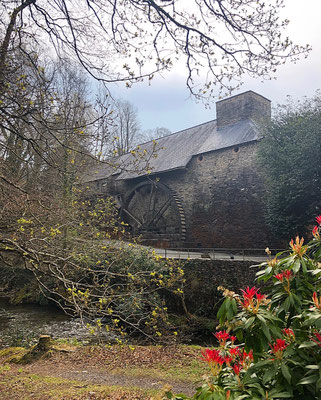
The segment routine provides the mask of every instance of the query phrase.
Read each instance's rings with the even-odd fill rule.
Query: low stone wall
[[[255,274],[258,268],[250,268],[254,262],[244,261],[231,261],[198,259],[196,260],[180,260],[180,266],[184,269],[186,281],[184,291],[184,298],[187,309],[190,313],[200,317],[215,319],[218,308],[223,300],[222,293],[216,289],[219,285],[235,291],[239,293],[241,288],[255,285]],[[11,299],[14,303],[35,302],[44,304],[45,300],[39,289],[32,273],[22,268],[17,268],[13,270],[3,265],[0,265],[0,276],[3,286],[1,289],[3,294],[11,295]],[[168,307],[171,312],[180,314],[184,314],[181,299],[176,295],[172,295],[165,291],[165,296]]]
[[[198,259],[200,260],[190,260],[181,263],[185,273],[186,282],[185,289],[185,301],[188,311],[199,316],[203,316],[209,318],[215,318],[217,310],[223,299],[222,292],[217,290],[217,286],[222,286],[240,293],[241,288],[255,285],[255,275],[259,268],[250,268],[254,262],[206,260]]]

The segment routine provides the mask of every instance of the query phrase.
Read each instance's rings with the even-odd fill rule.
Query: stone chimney
[[[250,119],[260,122],[262,120],[271,118],[271,101],[260,95],[252,91],[249,91],[242,93],[220,101],[216,102],[216,110],[217,128],[219,129],[223,127],[243,120]]]

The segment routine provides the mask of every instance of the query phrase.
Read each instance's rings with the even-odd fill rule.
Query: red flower
[[[203,360],[209,363],[220,364],[221,366],[224,362],[224,358],[220,356],[220,351],[218,350],[212,349],[214,350],[206,349],[205,351],[201,351],[202,357],[203,355]]]
[[[243,360],[246,360],[244,359],[249,358],[252,362],[254,358],[253,355],[253,350],[250,350],[248,354],[246,351],[243,351]]]
[[[277,280],[282,281],[283,281],[284,275],[283,273],[280,273],[274,276]]]
[[[259,308],[262,301],[266,296],[259,293],[259,289],[255,287],[249,288],[251,287],[248,287],[244,290],[241,289],[243,295],[243,299],[238,298],[238,301],[241,306],[245,309],[253,314],[257,314]]]
[[[318,297],[316,292],[314,292],[313,295],[313,300],[315,307],[321,310],[321,296],[320,299]]]
[[[233,345],[234,343],[237,339],[236,336],[230,336],[230,339],[232,343]]]
[[[274,276],[277,279],[282,282],[284,278],[288,280],[289,282],[289,280],[292,276],[292,272],[291,270],[288,270],[284,271]]]
[[[320,239],[319,226],[314,226],[313,231],[312,229],[312,234],[316,239]]]
[[[317,332],[314,333],[314,334],[316,338],[311,338],[312,340],[313,341],[319,345],[320,347],[321,345],[321,334]]]
[[[292,277],[292,272],[291,270],[287,270],[283,272],[284,277],[288,280]]]
[[[232,368],[233,368],[234,372],[238,377],[240,373],[240,372],[242,368],[242,367],[241,365],[237,363],[238,364],[234,364]]]
[[[219,340],[220,344],[225,344],[226,342],[230,337],[230,335],[225,331],[221,331],[217,332],[214,336]]]
[[[270,343],[270,347],[271,347],[273,353],[276,354],[284,351],[288,345],[285,341],[286,340],[280,339],[276,339],[276,343],[274,343],[273,347]]]
[[[236,357],[240,354],[240,349],[237,347],[235,347],[230,349],[229,348],[229,352],[231,356],[235,358]]]
[[[313,301],[317,306],[318,302],[318,299],[317,294],[314,290],[313,295]]]
[[[319,224],[317,225],[321,225],[321,215],[320,215],[316,217],[316,222]]]
[[[293,330],[289,328],[286,328],[282,330],[283,334],[286,336],[293,337],[295,336]]]
[[[253,298],[256,294],[258,290],[256,287],[252,287],[252,288],[247,287],[245,290],[246,291],[242,290],[241,290],[243,294],[243,298],[248,300],[252,300]]]
[[[233,360],[234,359],[230,356],[225,356],[224,360],[227,365],[231,365],[230,364]]]
[[[248,308],[250,304],[250,300],[246,299],[242,302],[241,303],[242,307],[244,308]]]
[[[256,293],[256,298],[258,302],[259,300],[259,302],[265,298],[265,295],[258,293]]]
[[[242,366],[247,359],[248,359],[252,361],[253,361],[253,350],[250,350],[248,354],[244,349],[241,355],[240,356],[240,361]]]

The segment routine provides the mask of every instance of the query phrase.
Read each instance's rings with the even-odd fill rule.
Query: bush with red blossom
[[[264,282],[264,291],[255,286],[242,289],[239,294],[222,288],[224,300],[218,312],[219,331],[214,334],[218,342],[217,348],[202,350],[203,360],[209,364],[210,374],[192,397],[167,393],[169,399],[229,400],[246,399],[302,399],[306,400],[321,399],[321,221],[321,215],[316,218],[317,225],[313,229],[313,240],[304,245],[304,239],[298,237],[290,241],[290,250],[272,257],[270,251],[266,249],[269,259],[264,263],[259,265],[260,270],[257,274],[257,282]]]

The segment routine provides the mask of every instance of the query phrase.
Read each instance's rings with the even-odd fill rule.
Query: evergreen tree
[[[306,233],[309,222],[313,223],[313,218],[316,213],[320,213],[321,203],[321,101],[320,91],[311,99],[306,99],[296,104],[290,100],[285,106],[279,106],[276,115],[266,130],[265,137],[260,143],[259,154],[259,161],[263,171],[267,191],[265,196],[266,214],[267,222],[274,234],[280,239],[297,234],[302,235]]]

